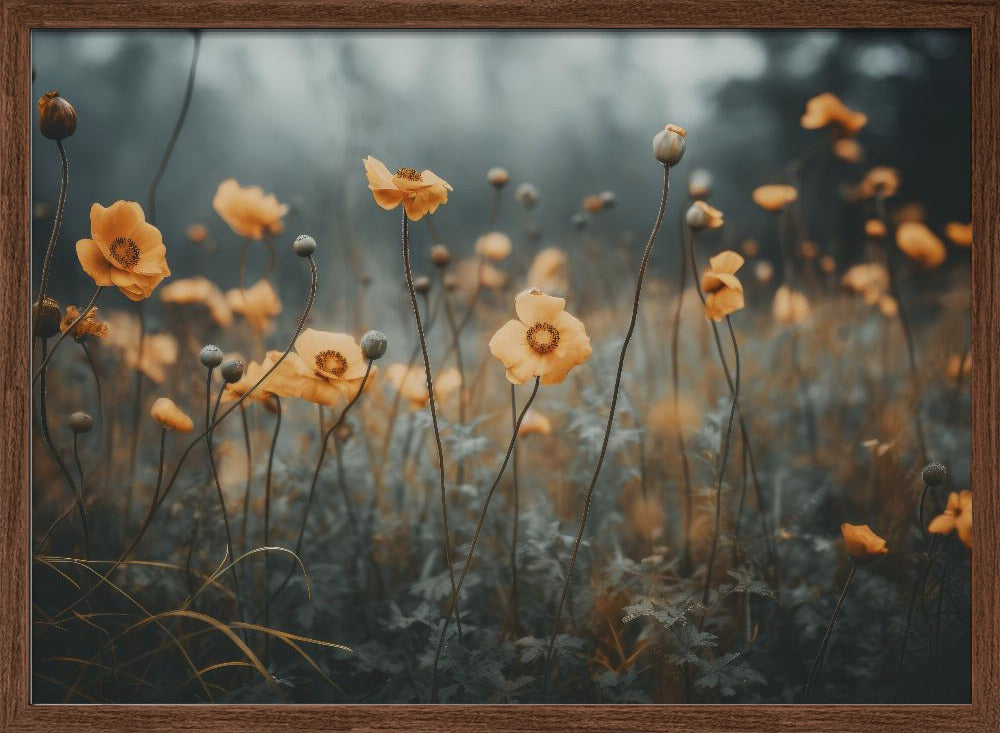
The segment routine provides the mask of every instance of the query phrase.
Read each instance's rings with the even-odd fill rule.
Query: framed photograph
[[[998,567],[997,312],[998,2],[662,2],[78,2],[0,0],[2,154],[0,411],[7,447],[1,464],[0,727],[4,732],[351,730],[995,731],[1000,729]]]

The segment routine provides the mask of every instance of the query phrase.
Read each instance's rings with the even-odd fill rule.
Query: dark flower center
[[[401,178],[407,179],[408,180],[418,182],[422,180],[421,173],[411,168],[401,168],[396,171],[395,176]]]
[[[558,346],[560,339],[560,333],[554,326],[546,322],[541,322],[535,324],[528,329],[526,336],[528,345],[538,354],[546,354],[551,352]]]
[[[348,363],[346,359],[339,351],[333,350],[327,350],[317,354],[315,359],[317,367],[320,371],[339,377],[348,369]]]
[[[133,240],[127,238],[119,237],[110,244],[110,254],[113,260],[123,269],[129,270],[136,266],[140,259],[140,252],[139,248]]]

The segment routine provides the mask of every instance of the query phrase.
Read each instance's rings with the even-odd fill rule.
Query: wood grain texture
[[[0,178],[0,417],[6,451],[0,463],[0,731],[43,733],[138,731],[388,731],[567,731],[825,731],[878,733],[884,731],[936,731],[990,733],[1000,731],[1000,495],[1000,374],[995,356],[1000,337],[998,245],[1000,105],[1000,0],[933,1],[929,0],[703,0],[570,2],[566,0],[419,0],[377,3],[349,0],[258,2],[249,0],[217,1],[104,2],[68,0],[0,0],[0,126],[3,174]],[[314,28],[346,27],[439,28],[512,28],[785,27],[971,27],[973,55],[972,201],[976,243],[973,253],[973,362],[972,462],[976,499],[974,583],[973,705],[967,706],[57,706],[29,705],[29,556],[30,316],[29,239],[30,180],[29,151],[33,101],[30,97],[30,29],[95,27]]]

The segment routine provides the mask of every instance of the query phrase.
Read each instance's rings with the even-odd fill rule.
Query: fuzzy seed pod
[[[947,478],[947,469],[945,465],[939,462],[933,462],[926,465],[921,474],[923,482],[928,486],[933,487],[938,486],[944,483]]]
[[[310,257],[316,250],[317,244],[314,238],[308,235],[299,235],[293,242],[292,246],[295,254],[301,257]]]
[[[34,307],[35,323],[34,336],[41,338],[49,338],[56,335],[60,332],[60,324],[62,317],[58,303],[53,299],[46,296],[39,305],[37,302]]]
[[[388,342],[386,335],[380,331],[376,330],[370,330],[362,336],[360,344],[364,357],[369,360],[376,360],[382,357],[386,353]]]
[[[73,432],[79,434],[89,433],[93,426],[93,418],[88,414],[84,412],[73,412],[69,418],[68,423]]]
[[[199,354],[199,359],[202,365],[209,369],[213,369],[217,367],[223,362],[224,356],[222,350],[216,345],[209,344],[203,347]]]
[[[238,358],[230,358],[221,363],[220,372],[225,381],[230,384],[236,383],[243,377],[245,369],[244,361]]]
[[[673,166],[679,163],[684,154],[686,147],[686,130],[680,126],[669,124],[653,138],[653,153],[655,158],[666,166]]]
[[[52,91],[44,94],[38,100],[37,104],[39,115],[39,127],[42,134],[47,138],[55,140],[61,140],[72,135],[75,131],[77,123],[77,115],[73,105],[60,95],[58,91]]]

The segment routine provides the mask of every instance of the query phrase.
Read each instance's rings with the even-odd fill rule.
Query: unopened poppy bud
[[[68,423],[73,432],[79,434],[89,433],[93,426],[93,418],[88,414],[84,412],[73,412],[69,418]]]
[[[502,189],[509,181],[510,176],[507,170],[501,167],[491,167],[487,173],[487,179],[490,184],[491,185],[498,189]]]
[[[431,289],[431,280],[426,276],[419,276],[413,280],[413,285],[414,291],[421,294],[426,294]]]
[[[383,332],[376,330],[370,330],[362,336],[360,344],[364,357],[369,360],[376,360],[382,357],[386,353],[388,341],[386,336]]]
[[[301,257],[310,257],[316,250],[317,244],[314,238],[308,235],[303,234],[298,236],[293,242],[292,246],[295,254]]]
[[[669,124],[653,138],[653,152],[656,159],[667,166],[673,166],[679,163],[684,154],[686,147],[686,130],[680,126]]]
[[[49,338],[56,335],[60,332],[60,324],[62,317],[58,303],[53,299],[46,296],[39,305],[37,302],[34,307],[35,324],[34,331],[35,336],[41,338]]]
[[[685,216],[686,222],[691,229],[698,231],[710,228],[720,228],[723,224],[723,216],[721,212],[702,201],[697,201],[689,207]]]
[[[237,382],[243,377],[245,368],[244,362],[238,358],[231,358],[222,362],[220,372],[223,378],[227,383],[232,384]]]
[[[938,486],[944,483],[947,478],[947,470],[946,466],[939,462],[933,462],[926,465],[921,474],[924,484],[930,487]]]
[[[688,184],[688,191],[689,195],[692,199],[699,200],[707,198],[711,193],[713,179],[711,174],[707,170],[698,168],[692,172]]]
[[[450,252],[446,246],[442,244],[436,244],[431,249],[431,260],[434,265],[440,268],[446,267],[450,264],[451,258]]]
[[[44,137],[55,140],[61,140],[72,135],[75,131],[77,123],[77,115],[75,109],[65,98],[61,97],[58,91],[53,91],[42,94],[37,103],[39,115],[39,128]]]
[[[199,354],[199,359],[202,365],[212,370],[222,364],[224,357],[222,350],[216,345],[209,344],[203,347]]]
[[[585,228],[587,224],[587,217],[582,213],[577,212],[571,218],[571,224],[574,228],[579,230]]]
[[[515,198],[527,208],[532,208],[537,205],[539,198],[538,190],[532,183],[521,183],[515,191]]]

